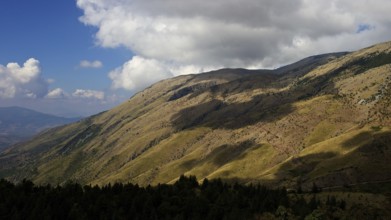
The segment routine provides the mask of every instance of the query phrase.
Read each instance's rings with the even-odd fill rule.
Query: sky
[[[391,1],[387,0],[289,0],[217,0],[211,1],[185,0],[51,0],[0,0],[0,106],[21,106],[48,113],[64,116],[85,116],[109,109],[128,99],[137,92],[160,80],[183,74],[198,73],[225,67],[258,69],[263,68],[276,68],[296,61],[308,56],[324,53],[342,51],[352,51],[378,43],[391,40]]]

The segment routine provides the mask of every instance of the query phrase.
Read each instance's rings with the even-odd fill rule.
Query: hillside
[[[79,119],[73,118],[65,118],[47,114],[42,113],[28,109],[19,107],[0,107],[0,150],[6,147],[31,137],[46,129],[65,124],[77,121]]]
[[[104,184],[110,182],[131,182],[143,185],[174,182],[180,174],[195,175],[198,179],[219,177],[225,180],[236,180],[244,183],[259,182],[266,184],[283,185],[289,188],[301,184],[304,189],[315,183],[321,187],[358,186],[391,181],[391,166],[389,162],[391,155],[391,41],[353,52],[318,55],[275,70],[224,69],[201,74],[181,76],[161,81],[144,90],[116,108],[69,125],[48,130],[26,143],[15,146],[0,155],[0,176],[13,180],[29,178],[38,183],[62,183],[70,179],[81,183]]]

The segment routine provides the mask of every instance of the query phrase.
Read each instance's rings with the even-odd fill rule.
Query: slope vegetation
[[[0,177],[6,177],[12,181],[28,177],[38,183],[61,183],[71,180],[83,183],[104,184],[110,182],[131,182],[143,185],[174,182],[181,174],[194,175],[199,179],[212,178],[240,181],[244,183],[257,182],[295,187],[299,184],[306,188],[314,183],[323,187],[335,187],[391,181],[391,166],[388,162],[391,156],[391,43],[387,42],[350,53],[338,53],[315,56],[275,70],[224,69],[202,74],[181,76],[159,82],[139,93],[118,107],[70,125],[46,131],[29,142],[12,148],[0,155]]]

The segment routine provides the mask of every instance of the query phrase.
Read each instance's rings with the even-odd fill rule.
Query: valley
[[[0,107],[0,151],[17,143],[28,140],[38,133],[47,129],[62,125],[67,124],[78,121],[81,118],[67,118],[46,114],[32,110],[24,108],[18,107]]]

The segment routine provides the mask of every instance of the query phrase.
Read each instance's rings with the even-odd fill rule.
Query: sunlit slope
[[[74,124],[47,131],[31,141],[12,148],[0,156],[1,176],[16,180],[27,177],[39,183],[60,183],[71,180],[83,183],[134,182],[142,185],[173,182],[180,174],[196,175],[198,179],[209,178],[221,178],[246,182],[260,182],[285,185],[291,188],[301,182],[305,186],[314,182],[325,187],[376,181],[385,181],[390,178],[389,173],[391,116],[391,43],[384,43],[352,53],[338,53],[311,57],[276,70],[263,70],[225,69],[197,75],[181,76],[159,82],[139,93],[118,107]]]

